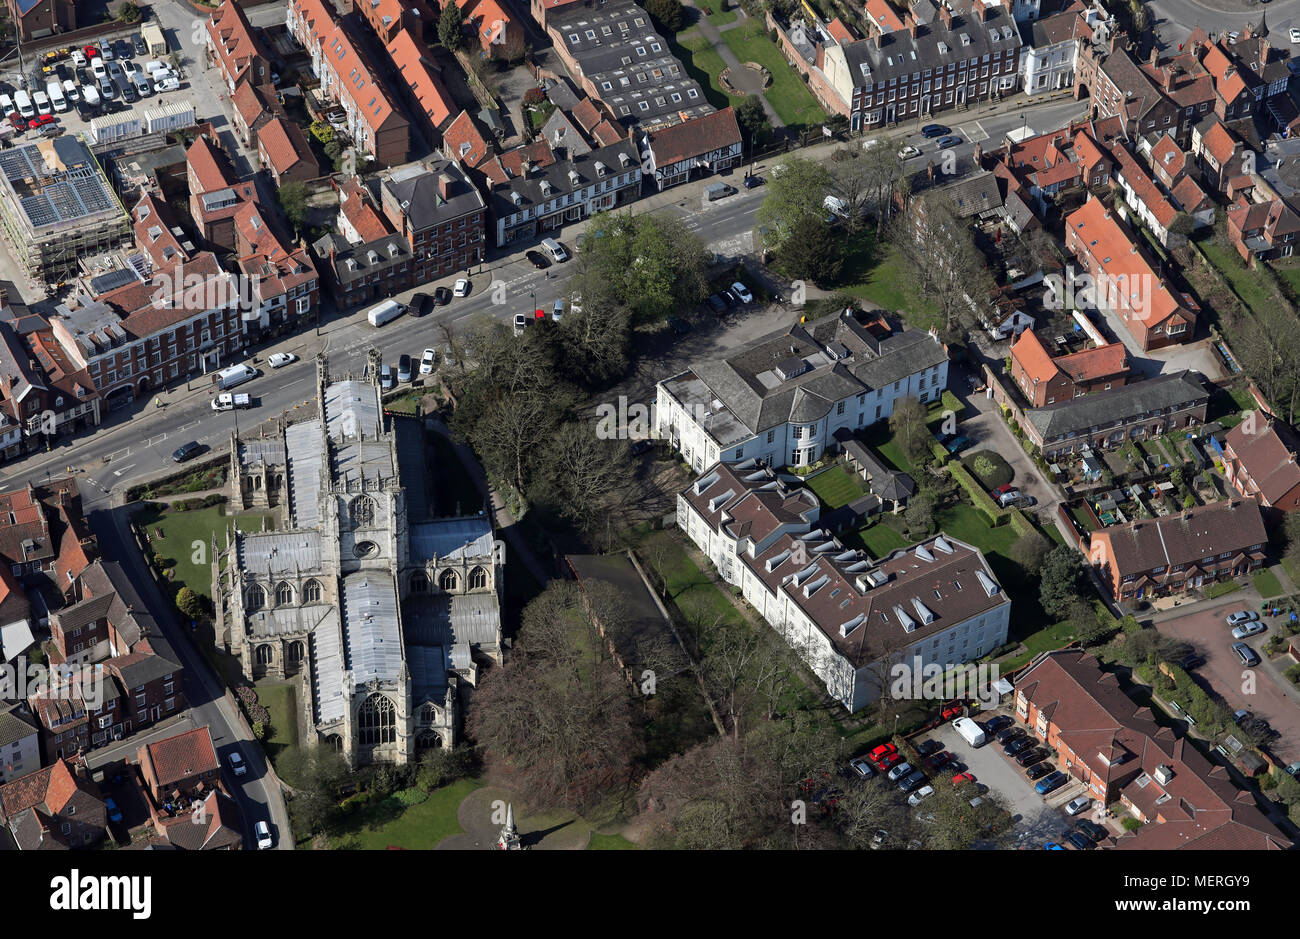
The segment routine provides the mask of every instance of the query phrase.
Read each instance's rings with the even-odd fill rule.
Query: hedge
[[[942,444],[935,438],[931,435],[929,443],[931,451],[935,458],[937,465],[942,467],[953,457]]]
[[[941,395],[941,401],[945,409],[953,411],[959,417],[962,415],[966,407],[964,403],[958,399],[951,391],[945,389]]]
[[[1020,536],[1024,536],[1036,530],[1034,524],[1024,515],[1020,509],[1012,507],[1007,514],[1007,519],[1013,530]]]
[[[999,524],[998,519],[1003,513],[990,496],[977,482],[964,465],[960,459],[955,459],[948,465],[954,480],[965,490],[973,505],[982,511],[988,516],[990,524],[994,526]]]

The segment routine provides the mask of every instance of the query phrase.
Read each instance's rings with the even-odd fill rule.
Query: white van
[[[541,243],[542,247],[555,263],[561,263],[568,260],[568,256],[564,248],[555,240],[551,238],[544,238]]]
[[[39,90],[35,90],[32,94],[32,101],[38,114],[43,115],[47,115],[52,113],[52,109],[49,97],[45,91]]]
[[[986,743],[987,737],[984,731],[975,721],[968,717],[958,717],[952,723],[953,728],[973,747],[978,747]]]
[[[375,327],[380,327],[406,312],[406,307],[397,301],[391,299],[378,304],[368,312],[367,317],[370,324]]]
[[[64,93],[61,82],[57,80],[52,80],[47,85],[47,94],[52,106],[53,110],[57,112],[67,112],[69,105]]]
[[[26,90],[20,89],[15,92],[14,99],[15,106],[22,117],[30,119],[36,116],[36,112],[31,99]]]
[[[847,217],[848,211],[847,204],[841,199],[833,195],[829,195],[824,198],[823,207],[833,215],[842,218]]]
[[[5,116],[16,111],[12,97],[7,94],[0,94],[0,116]]]
[[[218,373],[218,387],[223,391],[233,388],[257,377],[257,370],[246,364],[238,364],[222,370]]]
[[[153,59],[146,62],[143,67],[146,74],[152,76],[157,72],[167,70],[167,66],[161,60]]]

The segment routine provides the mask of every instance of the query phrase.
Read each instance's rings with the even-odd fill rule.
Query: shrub
[[[176,605],[183,615],[192,619],[196,619],[203,613],[202,602],[196,593],[190,587],[182,587],[176,595]]]
[[[532,106],[540,104],[545,98],[545,93],[543,89],[538,87],[530,87],[525,93],[523,98],[525,105]]]
[[[963,489],[974,506],[984,512],[990,520],[990,524],[1003,513],[985,490],[979,484],[965,467],[962,460],[954,459],[949,465],[950,472],[953,478]]]
[[[1139,820],[1131,816],[1122,819],[1121,823],[1122,827],[1127,831],[1131,832],[1135,831],[1141,827],[1143,823]]]
[[[1300,684],[1300,663],[1289,667],[1283,672],[1284,676],[1290,681],[1295,684]]]
[[[392,797],[398,804],[408,808],[420,804],[428,799],[428,792],[418,787],[413,787],[400,790],[394,793]]]

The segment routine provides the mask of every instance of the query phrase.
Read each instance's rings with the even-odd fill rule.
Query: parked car
[[[942,749],[943,745],[938,740],[928,739],[917,745],[918,756],[926,757]]]
[[[758,175],[746,175],[744,178],[744,183],[745,188],[750,189],[758,187],[764,184],[765,181],[763,177]]]
[[[1226,623],[1231,627],[1236,627],[1259,620],[1259,614],[1252,610],[1246,610],[1244,609],[1233,612],[1226,617]]]
[[[893,767],[888,773],[888,779],[891,781],[897,781],[913,772],[913,768],[908,762],[903,762]]]
[[[175,450],[172,455],[173,461],[177,463],[183,463],[199,455],[204,450],[203,445],[195,441],[191,441],[184,444]]]
[[[937,148],[941,150],[956,147],[962,143],[962,137],[951,135],[940,138],[937,142]]]
[[[953,761],[953,755],[947,751],[943,751],[925,759],[925,764],[928,769],[936,772],[946,766]]]
[[[968,783],[976,784],[977,780],[973,773],[966,771],[953,775],[952,781],[955,786],[959,786]]]
[[[888,753],[877,759],[872,761],[877,770],[881,772],[885,772],[903,761],[902,755],[897,753]]]
[[[1048,842],[1044,844],[1044,849],[1049,850],[1065,850],[1061,844],[1054,842]]]
[[[682,319],[672,315],[666,316],[666,322],[673,332],[679,335],[683,335],[690,332],[691,328],[689,323]]]
[[[905,793],[911,793],[925,783],[926,777],[923,772],[919,770],[915,770],[909,775],[900,780],[898,784],[900,790]]]
[[[922,153],[916,146],[907,145],[900,149],[897,154],[899,160],[907,160],[918,156]]]
[[[420,317],[426,315],[432,310],[434,305],[432,299],[428,294],[421,292],[414,293],[408,305],[408,312],[414,317]]]
[[[134,48],[135,54],[139,56],[146,56],[149,51],[148,47],[140,33],[135,33],[131,38]]]
[[[944,444],[946,450],[950,453],[955,453],[969,445],[969,439],[964,435],[958,435]]]
[[[731,285],[730,289],[734,296],[742,303],[747,304],[752,303],[754,299],[753,295],[743,283],[737,281]]]
[[[1259,665],[1261,660],[1256,652],[1246,642],[1237,642],[1232,645],[1232,649],[1244,666],[1249,667],[1253,667]]]
[[[996,741],[1000,744],[1006,744],[1010,739],[1025,735],[1024,729],[1019,727],[1011,726],[1003,729],[996,734]]]
[[[1051,764],[1044,761],[1035,764],[1029,767],[1026,772],[1027,779],[1031,781],[1035,781],[1052,772]]]
[[[923,127],[921,130],[922,135],[927,139],[944,136],[950,133],[950,128],[946,126],[938,124],[930,124]]]
[[[941,712],[941,719],[945,721],[950,721],[962,716],[964,705],[962,702],[949,702],[942,707]]]
[[[986,722],[985,727],[985,732],[991,735],[1001,732],[1005,728],[1011,727],[1013,723],[1012,719],[1008,716],[1004,715],[995,715]]]
[[[260,820],[255,823],[255,832],[257,847],[259,850],[270,849],[273,845],[273,841],[269,826],[265,820]]]
[[[849,766],[852,772],[862,779],[868,779],[873,777],[875,773],[868,761],[861,756],[850,761]]]
[[[546,257],[536,250],[528,250],[526,253],[526,258],[532,265],[536,269],[544,269],[549,267],[551,263]]]
[[[130,59],[134,53],[132,46],[125,39],[119,39],[114,42],[113,47],[114,54],[117,59],[123,60]]]
[[[1266,631],[1267,627],[1261,622],[1256,621],[1241,625],[1233,629],[1231,634],[1233,639],[1244,639]]]
[[[1041,779],[1035,786],[1035,791],[1041,795],[1045,795],[1059,788],[1068,781],[1068,777],[1063,773],[1059,771],[1054,771]]]
[[[392,365],[388,363],[382,363],[380,371],[380,380],[381,390],[386,391],[391,390],[395,387],[394,373]]]
[[[450,290],[444,286],[440,286],[435,288],[433,295],[433,302],[435,306],[445,305],[450,302],[451,296]]]
[[[1016,489],[1015,485],[1011,483],[1008,483],[1001,485],[990,491],[990,495],[995,499]]]
[[[724,315],[729,307],[729,305],[720,294],[714,293],[705,300],[711,311],[718,315]]]
[[[913,806],[917,805],[928,796],[933,794],[934,790],[932,786],[925,785],[908,797],[908,803]]]
[[[1079,796],[1067,803],[1065,807],[1066,814],[1070,816],[1074,816],[1085,810],[1092,805],[1092,799],[1085,796]]]
[[[532,324],[533,317],[521,312],[515,314],[513,320],[513,328],[515,336],[521,336],[524,330]]]
[[[110,797],[105,799],[105,806],[109,821],[113,823],[119,823],[123,821],[123,816],[114,799]]]
[[[1072,831],[1066,835],[1066,840],[1077,849],[1082,850],[1086,850],[1091,849],[1095,846],[1093,841],[1077,831]]]
[[[398,382],[409,382],[412,377],[412,358],[407,354],[401,354],[398,363],[397,378]]]
[[[472,289],[472,285],[470,280],[466,278],[460,278],[455,281],[452,293],[454,297],[461,298],[469,296]]]
[[[896,753],[897,749],[895,745],[887,742],[876,747],[867,753],[867,759],[874,761],[879,759],[887,754]]]
[[[422,354],[419,369],[419,375],[428,375],[432,373],[434,369],[436,361],[436,351],[431,348],[425,348]]]
[[[1015,759],[1021,767],[1027,767],[1043,761],[1050,755],[1042,747],[1032,747],[1016,755]]]
[[[232,751],[227,757],[227,762],[235,776],[241,777],[247,774],[247,765],[238,751]]]
[[[1014,757],[1017,756],[1034,745],[1032,740],[1026,736],[1020,736],[1013,739],[1004,744],[1004,750],[1008,756]]]
[[[287,352],[277,352],[270,355],[267,360],[268,365],[273,369],[277,369],[285,366],[297,361],[299,357],[295,354]]]

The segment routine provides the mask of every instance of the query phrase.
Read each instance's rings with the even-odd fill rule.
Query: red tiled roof
[[[881,29],[887,31],[900,31],[906,28],[902,19],[890,4],[885,0],[864,0],[864,10],[868,16],[880,25]]]
[[[193,175],[199,190],[190,194],[196,195],[232,186],[236,182],[227,175],[223,157],[205,135],[198,135],[186,152],[187,165],[189,172]]]
[[[468,169],[476,168],[492,156],[495,148],[488,138],[479,128],[476,121],[468,111],[462,110],[443,132],[443,142],[442,151],[447,158],[458,162]]]
[[[79,781],[66,759],[60,759],[49,766],[0,786],[0,815],[9,820],[26,809],[41,807],[51,815],[59,814],[79,788],[90,793],[94,791]]]
[[[462,10],[464,21],[474,32],[481,46],[485,48],[495,42],[500,41],[512,20],[507,11],[494,0],[467,0]]]
[[[277,117],[266,124],[258,134],[258,150],[264,153],[268,162],[277,175],[282,174],[297,165],[306,162],[311,168],[312,179],[319,175],[319,168],[301,126]]]
[[[154,778],[160,786],[165,787],[191,776],[218,770],[219,766],[208,727],[204,726],[141,746],[141,763],[147,759],[152,766]]]
[[[1150,160],[1153,167],[1157,167],[1172,178],[1177,176],[1185,170],[1187,156],[1170,134],[1165,133],[1152,148],[1150,155]]]
[[[393,232],[392,228],[373,205],[363,189],[359,179],[355,176],[338,186],[340,197],[340,208],[363,242],[373,241]]]
[[[1010,347],[1010,356],[1033,382],[1049,382],[1058,372],[1051,355],[1038,337],[1033,329],[1025,329]]]
[[[1293,433],[1282,424],[1266,420],[1262,414],[1256,414],[1230,430],[1225,437],[1225,441],[1269,503],[1275,505],[1285,495],[1300,484],[1300,468],[1297,464],[1297,442]],[[1246,428],[1253,428],[1254,432],[1248,432]]]
[[[1154,181],[1121,142],[1115,142],[1110,149],[1119,166],[1119,171],[1136,197],[1156,219],[1163,228],[1167,231],[1177,215],[1175,208],[1164,195]]]
[[[389,44],[388,51],[395,65],[396,73],[406,84],[415,100],[434,128],[440,128],[452,115],[451,107],[454,102],[444,84],[438,69],[421,48],[409,30],[401,30]]]
[[[856,39],[851,30],[845,25],[841,19],[837,16],[827,24],[828,33],[839,43],[843,44],[855,41]]]
[[[1202,147],[1210,153],[1221,167],[1227,165],[1232,159],[1236,150],[1236,139],[1223,123],[1216,121],[1205,133],[1202,138]]]
[[[146,191],[132,210],[133,226],[136,245],[151,258],[156,268],[168,268],[175,264],[189,259],[190,255],[173,231],[177,224],[165,202],[154,194]]]
[[[1212,202],[1202,189],[1190,175],[1182,175],[1171,189],[1171,194],[1184,212],[1193,213],[1212,206]]]
[[[741,143],[742,137],[733,109],[729,107],[722,110],[694,118],[651,132],[648,136],[648,147],[653,152],[656,166],[663,168],[687,159],[700,156]]]
[[[217,52],[218,64],[227,80],[238,83],[248,69],[254,55],[266,60],[266,55],[241,6],[233,0],[225,0],[219,8],[210,15],[207,24],[207,34]]]

